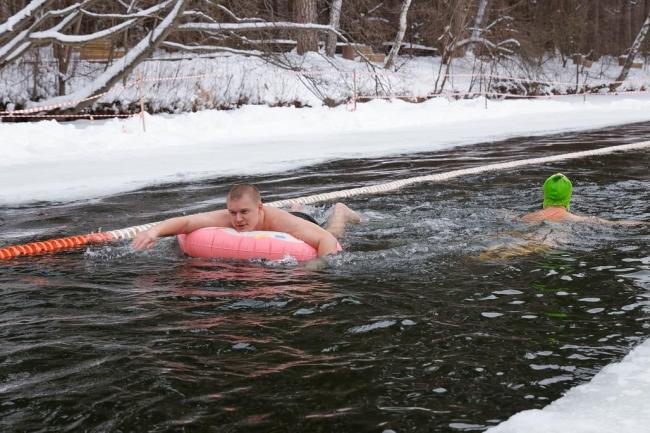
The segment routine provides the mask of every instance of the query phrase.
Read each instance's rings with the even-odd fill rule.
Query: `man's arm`
[[[267,215],[271,217],[272,222],[269,228],[270,230],[288,233],[294,237],[303,241],[317,250],[318,257],[322,257],[329,254],[333,254],[338,252],[338,243],[336,238],[329,232],[317,225],[299,218],[284,211],[283,210],[267,210]]]
[[[227,210],[216,211],[196,214],[168,219],[156,225],[148,230],[138,233],[132,243],[133,248],[138,250],[152,248],[160,237],[188,233],[200,228],[213,226],[224,227],[230,227],[230,220]]]
[[[336,239],[332,234],[320,227],[306,221],[303,221],[312,227],[301,227],[293,233],[288,233],[303,241],[316,249],[318,257],[322,257],[326,255],[338,253],[338,243]]]

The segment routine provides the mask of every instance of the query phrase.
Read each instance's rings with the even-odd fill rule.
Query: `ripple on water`
[[[90,247],[85,251],[6,262],[0,277],[0,379],[3,401],[0,418],[6,431],[27,431],[35,427],[51,431],[123,431],[184,429],[194,431],[290,431],[480,431],[520,410],[543,407],[574,385],[588,381],[605,365],[620,359],[647,334],[650,254],[644,228],[528,226],[512,220],[497,204],[508,203],[508,212],[520,215],[539,207],[539,183],[549,172],[570,170],[578,185],[574,199],[575,212],[607,217],[613,214],[611,197],[622,197],[615,214],[630,219],[646,211],[650,190],[647,178],[648,152],[623,157],[615,156],[516,169],[500,177],[492,173],[406,187],[397,193],[345,199],[367,219],[362,226],[351,227],[344,239],[345,253],[327,259],[327,267],[316,270],[293,263],[236,263],[187,259],[180,254],[173,238],[161,241],[155,250],[135,253],[127,243]],[[380,180],[468,167],[484,161],[562,151],[646,133],[648,124],[612,132],[597,131],[482,145],[428,154],[396,156],[380,160],[334,161],[321,166],[250,178],[271,199],[359,186]],[[233,178],[218,178],[200,182],[157,187],[87,203],[40,205],[56,215],[56,227],[74,227],[73,213],[90,227],[104,225],[109,214],[113,226],[131,226],[133,215],[170,216],[180,203],[188,211],[206,211],[222,201]],[[36,217],[0,209],[4,231],[25,237],[36,236],[43,227]],[[507,247],[495,260],[482,260],[481,253],[493,246]],[[327,206],[306,208],[322,221]],[[627,186],[620,177],[640,179]]]

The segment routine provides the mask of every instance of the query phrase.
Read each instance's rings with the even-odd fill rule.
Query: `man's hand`
[[[149,249],[153,247],[156,243],[159,238],[159,236],[150,229],[145,231],[138,233],[133,240],[131,245],[134,249],[138,250]]]

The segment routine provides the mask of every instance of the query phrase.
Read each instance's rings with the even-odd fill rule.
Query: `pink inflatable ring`
[[[260,231],[238,232],[232,228],[214,227],[209,227],[196,230],[188,234],[177,235],[177,238],[181,249],[187,256],[206,258],[221,258],[245,260],[260,258],[271,260],[279,260],[289,256],[299,261],[308,261],[317,257],[317,251],[303,241],[295,238],[287,233],[268,231]],[[338,244],[338,252],[342,249]]]

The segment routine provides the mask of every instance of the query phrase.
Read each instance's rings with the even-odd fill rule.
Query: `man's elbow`
[[[333,236],[330,240],[329,238],[321,240],[319,243],[317,251],[318,253],[318,257],[321,257],[332,254],[336,254],[339,250],[338,243]]]

